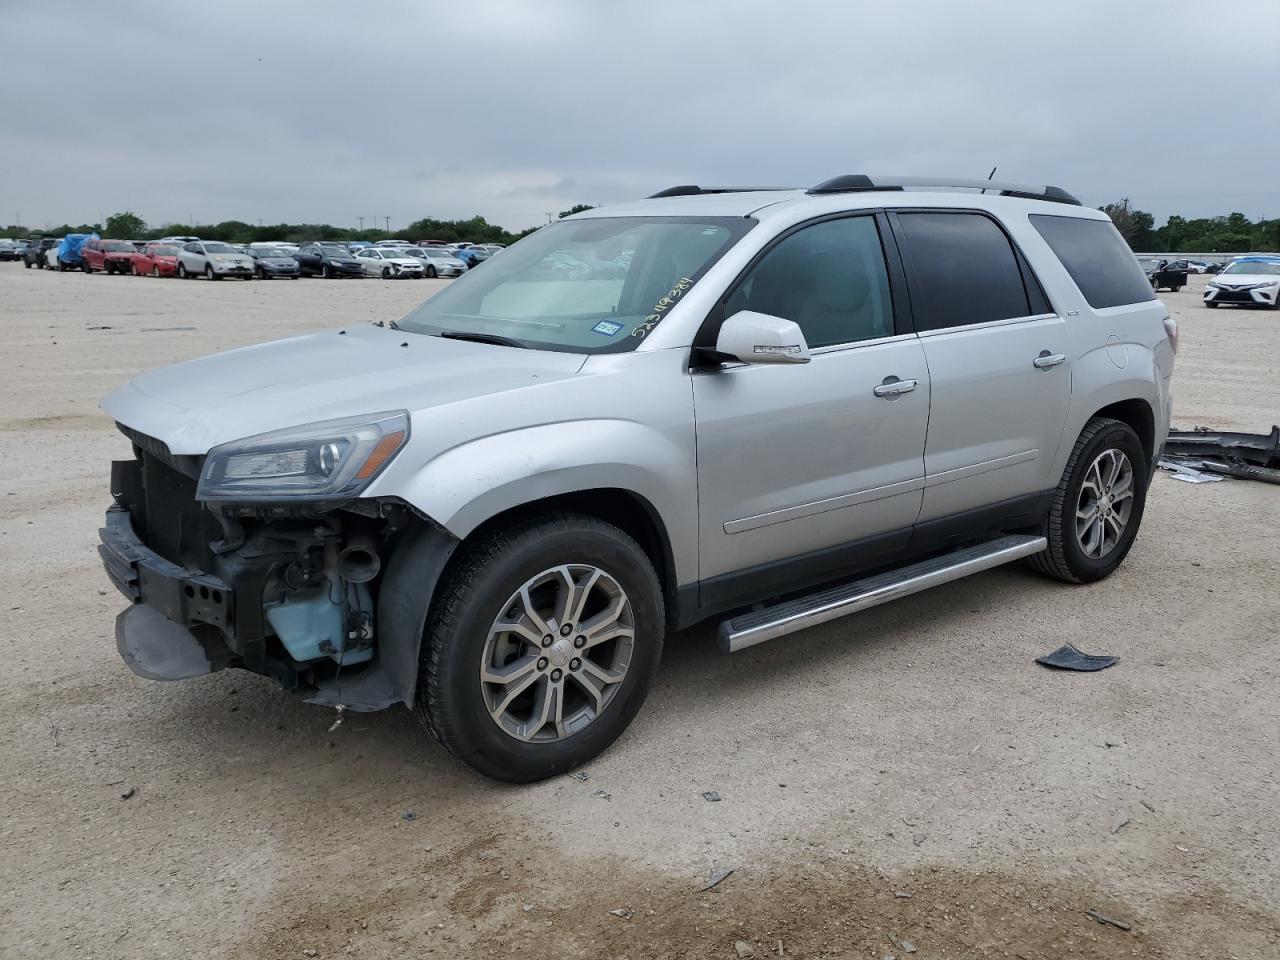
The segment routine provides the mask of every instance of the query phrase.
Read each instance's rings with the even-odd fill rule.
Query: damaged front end
[[[99,551],[110,579],[133,604],[117,617],[116,634],[120,654],[134,672],[149,679],[181,679],[234,667],[273,677],[310,701],[370,711],[412,699],[421,619],[396,631],[396,617],[387,617],[390,630],[397,635],[380,645],[378,607],[380,588],[387,575],[384,564],[399,540],[429,524],[398,501],[349,499],[292,504],[212,502],[196,498],[206,457],[173,455],[161,441],[121,427],[133,443],[135,458],[112,463],[113,505],[107,510]],[[451,553],[450,537],[435,529],[436,541]]]

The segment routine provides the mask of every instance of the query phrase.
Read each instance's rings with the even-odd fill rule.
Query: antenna
[[[997,169],[997,166],[993,166],[988,176],[987,181],[991,181],[993,178]],[[984,196],[986,192],[984,188],[981,192]]]

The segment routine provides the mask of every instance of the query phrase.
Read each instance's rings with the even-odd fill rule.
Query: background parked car
[[[1175,261],[1171,263],[1158,258],[1141,258],[1139,262],[1152,285],[1153,289],[1157,291],[1165,287],[1176,293],[1187,283],[1186,261]]]
[[[48,250],[56,247],[59,241],[55,238],[48,237],[31,241],[24,255],[24,265],[28,268],[34,266],[41,269],[47,267],[46,256]]]
[[[29,240],[18,240],[14,246],[14,260],[21,260],[25,259],[26,254],[30,246]]]
[[[53,257],[46,256],[46,263],[50,268],[62,271],[78,269],[83,266],[82,248],[85,242],[95,236],[91,234],[66,234],[52,249]]]
[[[284,278],[295,279],[300,276],[299,264],[289,251],[280,248],[251,245],[248,252],[254,263],[254,275],[257,279]]]
[[[217,241],[192,241],[182,246],[178,255],[178,277],[189,278],[203,275],[208,281],[229,276],[251,279],[253,275],[253,259],[228,244]]]
[[[472,269],[482,262],[488,259],[492,256],[491,252],[479,246],[472,245],[458,249],[455,254],[458,259],[465,263],[468,269]]]
[[[6,238],[0,238],[0,261],[12,261],[17,259],[17,244],[14,240]]]
[[[100,271],[109,274],[119,273],[127,274],[132,272],[133,260],[136,250],[130,242],[123,240],[102,239],[91,236],[84,244],[81,250],[83,262],[82,267],[85,273]]]
[[[138,276],[147,275],[157,278],[175,276],[177,271],[178,257],[180,250],[180,245],[158,241],[145,243],[141,252],[134,254],[132,265],[133,274]]]
[[[363,276],[362,265],[343,244],[332,243],[311,243],[300,248],[294,257],[298,261],[302,277],[320,275],[327,279]]]
[[[424,274],[427,278],[446,277],[456,277],[466,272],[467,266],[449,250],[442,247],[414,247],[405,249],[407,254],[423,259],[424,267]]]
[[[385,279],[401,278],[406,279],[422,278],[425,273],[423,261],[404,252],[408,248],[392,247],[362,249],[356,255],[365,276],[378,277]]]

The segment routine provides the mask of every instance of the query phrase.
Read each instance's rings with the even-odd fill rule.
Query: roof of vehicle
[[[998,207],[1001,203],[1032,203],[1046,213],[1104,220],[1107,215],[1083,206],[1062,188],[954,178],[897,177],[873,178],[851,175],[838,177],[808,189],[760,187],[674,187],[646,199],[583,211],[567,219],[637,216],[749,216],[768,207],[810,205],[824,209],[938,205]]]
[[[1233,258],[1230,263],[1248,262],[1268,262],[1266,263],[1280,262],[1280,255],[1252,255]]]

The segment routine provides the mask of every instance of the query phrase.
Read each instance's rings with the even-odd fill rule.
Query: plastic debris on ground
[[[1118,662],[1118,657],[1110,656],[1097,656],[1085,654],[1070,644],[1065,644],[1051,653],[1037,658],[1035,662],[1052,668],[1085,672],[1091,672],[1108,668]]]

